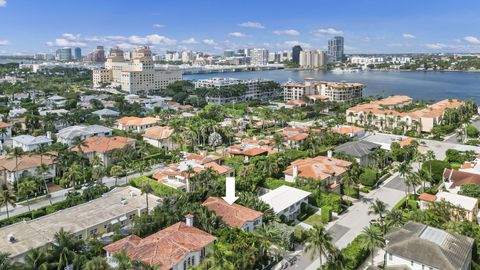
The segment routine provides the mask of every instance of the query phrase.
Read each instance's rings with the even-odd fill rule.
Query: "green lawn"
[[[321,216],[317,214],[314,214],[312,215],[303,221],[305,223],[313,226],[316,225],[323,225],[323,224],[321,220]]]

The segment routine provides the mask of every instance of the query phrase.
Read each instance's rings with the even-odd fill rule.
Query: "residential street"
[[[336,246],[341,249],[346,247],[353,239],[359,235],[365,226],[369,226],[369,221],[377,217],[368,215],[368,209],[371,201],[378,199],[388,204],[389,208],[390,209],[405,196],[405,185],[402,177],[395,173],[381,185],[381,187],[371,192],[348,209],[348,212],[344,214],[338,219],[332,222],[327,225],[328,230],[332,233],[333,239]],[[296,258],[295,262],[292,266],[283,269],[297,269],[316,270],[320,264],[320,260],[318,259],[311,261],[308,254],[301,252]]]
[[[66,195],[72,188],[68,189],[64,189],[54,192],[50,193],[51,195],[51,199],[52,203],[63,201],[66,197]],[[9,213],[10,217],[12,217],[24,213],[28,212],[29,210],[28,206],[19,206],[15,207],[9,206]],[[127,184],[128,180],[136,177],[140,176],[140,173],[131,173],[127,177],[123,177],[119,178],[117,184],[119,185],[123,185]],[[39,201],[30,205],[30,209],[33,210],[49,205],[50,203],[48,199],[44,199],[46,200]],[[105,176],[102,181],[106,186],[111,187],[115,185],[115,178],[111,177]],[[152,166],[152,170],[143,174],[145,175],[152,174],[164,166],[158,163],[157,165]],[[6,207],[0,207],[0,220],[7,219],[6,211]],[[80,189],[79,192],[83,192]]]

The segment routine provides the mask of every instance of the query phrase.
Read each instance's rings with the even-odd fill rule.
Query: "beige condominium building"
[[[139,47],[132,52],[129,59],[125,59],[125,53],[119,49],[113,49],[108,57],[104,68],[93,70],[93,83],[94,87],[101,87],[108,84],[115,86],[121,86],[121,90],[131,93],[146,92],[153,90],[165,89],[169,84],[182,79],[182,72],[178,69],[168,69],[158,68],[154,66],[151,49],[144,47]]]
[[[116,188],[97,199],[32,220],[18,223],[0,228],[0,250],[8,254],[14,261],[23,261],[25,254],[32,249],[45,246],[53,242],[55,234],[62,229],[71,233],[80,239],[85,239],[89,237],[96,236],[100,237],[104,234],[112,232],[115,227],[126,228],[132,224],[134,217],[145,213],[147,209],[145,195],[141,195],[141,190],[128,186]],[[153,195],[149,195],[149,207],[152,208],[158,205],[160,198]]]
[[[286,101],[304,99],[302,98],[324,97],[324,100],[328,100],[338,102],[344,102],[349,103],[362,98],[365,85],[358,83],[349,83],[344,81],[340,82],[333,82],[317,81],[312,78],[305,78],[303,83],[293,82],[288,82],[283,85],[284,95],[284,100]]]
[[[348,109],[346,112],[346,119],[348,123],[363,125],[375,126],[380,130],[397,128],[408,129],[415,129],[422,132],[431,132],[433,127],[442,123],[444,114],[447,109],[455,109],[463,105],[462,101],[454,99],[445,99],[421,109],[412,111],[401,112],[397,109],[412,103],[412,98],[405,96],[391,96],[386,98],[367,103],[358,105]]]

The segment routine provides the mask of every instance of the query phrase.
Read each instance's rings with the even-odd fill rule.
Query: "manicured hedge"
[[[182,193],[182,191],[172,188],[161,183],[153,179],[146,176],[141,176],[134,178],[130,179],[129,184],[134,187],[139,188],[141,188],[144,181],[148,182],[152,188],[154,192],[153,193],[157,196],[162,197],[169,196],[175,193]]]
[[[347,247],[340,251],[343,256],[344,260],[343,269],[348,270],[357,270],[360,266],[366,259],[369,255],[369,251],[364,246],[362,236],[357,236],[351,243],[347,245]],[[327,263],[323,269],[330,270],[337,270],[337,267]]]
[[[325,224],[332,220],[332,208],[328,206],[323,206],[321,209],[321,221]]]
[[[291,186],[294,187],[296,186],[295,183],[284,181],[286,180],[271,178],[267,178],[264,182],[264,187],[268,189],[273,190],[283,185]]]
[[[361,184],[365,186],[372,187],[376,184],[378,180],[377,173],[375,170],[368,168],[366,168],[364,172],[360,175],[359,180]]]
[[[342,200],[340,195],[336,193],[322,193],[316,198],[315,202],[317,207],[322,208],[325,206],[329,206],[332,211],[338,213],[341,211],[341,206]]]
[[[425,161],[422,166],[422,169],[426,171],[430,171],[430,165],[431,163],[432,176],[436,183],[442,180],[442,176],[445,168],[451,168],[450,164],[448,162],[439,160],[433,160],[431,161]]]

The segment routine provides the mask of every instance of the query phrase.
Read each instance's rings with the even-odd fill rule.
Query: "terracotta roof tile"
[[[17,158],[17,162],[14,156],[0,156],[0,166],[10,172],[32,168],[35,168],[41,165],[41,162],[46,165],[51,165],[56,163],[56,153],[50,153],[49,155],[45,155],[45,154],[41,157],[35,154],[33,155],[23,155]]]
[[[419,200],[427,201],[432,202],[436,201],[437,197],[434,195],[432,195],[427,193],[423,193],[419,195]]]
[[[228,225],[232,227],[240,228],[247,222],[255,220],[263,215],[261,212],[236,204],[235,203],[231,205],[221,198],[217,197],[210,197],[201,204],[211,211],[215,211],[216,215],[221,217],[223,222]]]
[[[99,153],[105,153],[111,151],[115,149],[122,149],[128,144],[135,142],[135,139],[130,138],[126,137],[117,136],[111,137],[98,137],[94,136],[86,139],[81,146],[77,146],[71,149],[78,152],[80,147],[83,153],[90,153],[94,152]]]
[[[106,251],[114,253],[125,250],[129,258],[142,261],[150,265],[160,265],[160,270],[167,270],[172,268],[183,260],[185,256],[192,252],[198,251],[216,240],[214,236],[194,227],[188,226],[183,222],[179,222],[160,231],[142,239],[135,237],[131,237],[125,240],[123,239],[104,247]]]
[[[167,139],[168,138],[173,134],[174,130],[171,128],[167,126],[155,126],[153,127],[152,127],[145,129],[145,133],[142,136],[150,139],[159,140]]]
[[[138,126],[151,125],[157,123],[158,119],[154,117],[146,117],[142,118],[130,116],[128,117],[123,117],[119,119],[118,119],[116,123],[119,124],[126,126]]]
[[[316,156],[318,157],[297,160],[291,163],[291,165],[283,172],[288,175],[293,175],[293,167],[296,166],[298,167],[298,176],[304,178],[311,178],[317,180],[323,180],[329,177],[334,175],[339,176],[348,170],[351,165],[351,162],[333,158],[329,158],[324,156]]]

